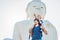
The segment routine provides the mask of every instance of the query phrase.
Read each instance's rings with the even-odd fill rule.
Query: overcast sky
[[[25,10],[25,9],[27,5],[31,0],[0,0],[0,40],[4,40],[2,39],[9,37],[7,38],[12,38],[13,34],[14,25],[15,23],[20,21],[28,19],[26,18],[27,16]],[[60,0],[40,0],[46,4],[46,9],[47,7],[46,12],[45,20],[49,20],[56,28],[58,33],[58,40],[60,40]]]

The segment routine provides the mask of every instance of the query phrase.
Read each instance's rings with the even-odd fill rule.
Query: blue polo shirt
[[[32,40],[41,39],[42,37],[42,32],[40,26],[38,25],[39,26],[35,26],[32,30],[33,34],[32,32]]]

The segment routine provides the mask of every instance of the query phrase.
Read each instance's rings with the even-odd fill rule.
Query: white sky
[[[12,38],[13,34],[14,25],[15,23],[20,21],[28,19],[26,18],[27,16],[25,10],[25,9],[27,5],[31,0],[0,0],[0,40],[3,40],[5,38]],[[60,0],[41,0],[46,4],[47,10],[47,11],[45,19],[50,21],[56,28],[58,33],[58,40],[60,40]]]

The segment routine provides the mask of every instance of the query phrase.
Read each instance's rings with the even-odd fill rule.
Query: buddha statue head
[[[27,14],[27,18],[31,19],[31,17],[32,19],[34,14],[42,16],[44,18],[46,14],[46,7],[44,3],[42,2],[40,1],[42,0],[33,0],[29,3],[28,4],[26,10]]]

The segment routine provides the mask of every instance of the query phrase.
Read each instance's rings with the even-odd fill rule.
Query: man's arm
[[[48,35],[48,33],[46,29],[44,28],[43,23],[41,27],[41,28],[43,32],[47,35]]]

